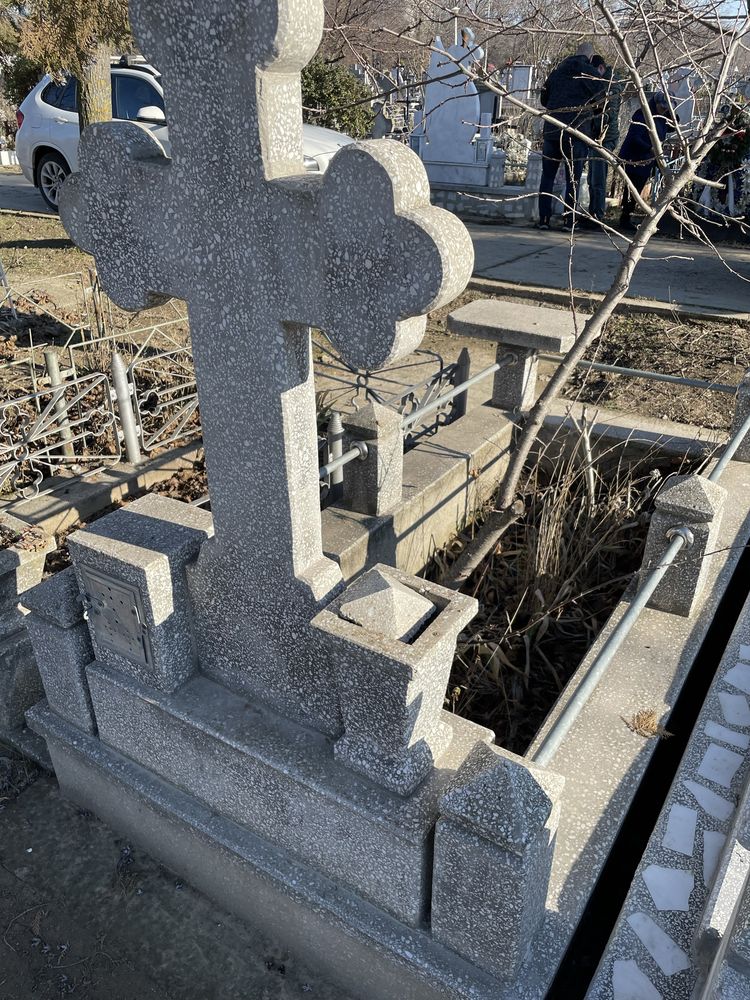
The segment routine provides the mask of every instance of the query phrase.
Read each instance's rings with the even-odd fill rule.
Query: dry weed
[[[654,709],[645,709],[635,712],[630,718],[620,717],[626,726],[634,733],[645,738],[651,738],[655,737],[666,739],[673,735],[659,723],[659,716]]]
[[[445,707],[495,730],[498,744],[523,754],[578,664],[587,652],[640,565],[654,497],[668,474],[683,470],[680,464],[653,453],[639,460],[626,459],[624,447],[592,442],[585,425],[571,447],[559,438],[544,447],[522,488],[526,514],[506,532],[493,554],[474,573],[463,590],[479,598],[480,612],[459,640]],[[459,555],[484,515],[480,511],[473,525],[435,558],[429,574],[437,580]]]

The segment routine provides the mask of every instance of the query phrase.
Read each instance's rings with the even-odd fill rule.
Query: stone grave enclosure
[[[26,713],[29,726],[44,739],[63,793],[339,984],[348,994],[374,1000],[540,1000],[550,985],[655,750],[621,723],[636,696],[651,699],[664,714],[673,705],[750,533],[750,467],[744,445],[719,485],[707,475],[677,479],[661,494],[652,520],[643,577],[663,555],[665,537],[681,532],[693,547],[670,568],[609,672],[557,744],[552,736],[590,666],[626,611],[625,597],[522,759],[496,746],[492,732],[442,709],[456,641],[478,610],[475,599],[412,575],[408,536],[430,517],[421,478],[451,497],[465,488],[466,436],[484,437],[499,478],[517,414],[533,405],[540,350],[566,351],[576,332],[572,316],[505,302],[472,302],[451,314],[452,331],[497,343],[491,403],[448,427],[440,447],[454,456],[450,482],[437,447],[403,454],[404,421],[375,401],[343,420],[343,448],[360,450],[344,476],[344,502],[321,515],[310,328],[320,328],[347,362],[370,370],[404,357],[421,342],[427,312],[460,295],[472,271],[473,248],[462,222],[431,204],[427,174],[415,152],[386,139],[343,146],[324,175],[305,173],[302,161],[300,71],[316,50],[324,23],[321,0],[230,0],[208,8],[194,0],[130,1],[137,46],[163,73],[172,156],[139,124],[119,122],[90,126],[80,141],[80,170],[64,184],[60,215],[73,240],[94,255],[106,291],[122,308],[141,309],[174,295],[187,301],[212,511],[151,494],[69,536],[72,566],[39,584],[44,547],[1,551],[5,647],[34,652],[46,699]],[[619,436],[682,454],[690,450],[674,425],[622,420],[602,435],[603,449]],[[37,674],[18,670],[9,679],[21,692],[8,725],[20,727],[27,706],[41,695]],[[738,394],[736,429],[746,424],[750,398],[746,382]],[[209,165],[192,139],[197,128],[216,157]],[[331,544],[334,524],[349,540],[347,553]],[[550,421],[559,429],[571,414],[555,412]],[[15,606],[21,589],[26,621]]]
[[[233,910],[257,922],[349,989],[373,997],[492,997],[517,974],[544,914],[563,781],[491,745],[492,734],[441,709],[456,638],[477,610],[475,600],[380,564],[345,587],[339,565],[323,555],[309,327],[320,327],[348,361],[370,369],[403,356],[420,343],[427,311],[456,297],[469,278],[474,254],[461,222],[431,205],[425,170],[411,150],[384,140],[342,148],[323,178],[302,171],[300,71],[319,43],[323,10],[318,0],[267,0],[253,7],[237,0],[207,10],[190,0],[156,4],[133,0],[130,15],[139,48],[163,71],[172,157],[138,124],[94,125],[81,137],[80,171],[66,183],[60,214],[73,239],[95,256],[104,287],[119,305],[136,310],[173,295],[187,300],[213,513],[153,495],[104,517],[68,540],[74,565],[25,596],[47,700],[27,716],[46,741],[62,790]],[[373,409],[368,460],[358,474],[387,482],[388,448],[380,445],[378,410]],[[191,138],[197,126],[217,154],[208,171]],[[482,914],[476,912],[476,889],[487,888]],[[196,295],[197,276],[211,277]]]

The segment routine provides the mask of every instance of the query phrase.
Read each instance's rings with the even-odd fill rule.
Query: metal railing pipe
[[[671,541],[661,561],[649,575],[635,596],[629,607],[592,662],[585,676],[531,758],[539,766],[547,766],[585,705],[642,611],[645,607],[669,568],[684,546],[692,544],[692,534],[688,528],[681,527],[670,530]]]
[[[737,393],[737,386],[723,383],[713,383],[705,380],[695,379],[658,372],[628,368],[626,367],[584,360],[578,360],[577,366],[593,371],[616,374],[653,381],[682,385],[733,394]],[[559,363],[562,359],[562,355],[548,354],[540,354],[538,359]]]
[[[73,437],[68,416],[64,387],[59,367],[58,357],[56,351],[44,351],[44,359],[50,386],[54,393],[54,401],[53,408],[58,420],[60,430],[61,448],[63,455],[68,458],[75,458],[75,449],[73,443]]]
[[[128,379],[125,364],[119,352],[114,351],[111,358],[112,376],[127,460],[134,465],[139,464],[142,458],[139,444],[137,424],[131,401],[131,384]]]
[[[432,401],[407,415],[402,419],[402,429],[406,430],[412,426],[424,416],[439,408],[455,397],[465,392],[472,386],[493,374],[501,368],[515,362],[517,356],[513,353],[509,353],[497,362],[458,385],[453,387],[450,391],[437,397]]]
[[[335,461],[343,456],[343,439],[344,435],[341,414],[334,410],[330,416],[327,428],[327,436],[328,458],[329,463]],[[343,491],[343,467],[339,467],[331,473],[329,485],[329,495],[333,500],[339,499]]]
[[[325,479],[333,473],[355,459],[366,460],[368,453],[368,448],[366,442],[353,442],[353,447],[348,451],[339,457],[320,467],[319,470],[319,479]]]

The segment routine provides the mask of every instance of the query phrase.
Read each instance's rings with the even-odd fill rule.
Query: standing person
[[[632,117],[628,131],[619,152],[626,175],[640,195],[650,177],[656,162],[651,132],[646,124],[643,110],[639,107]],[[660,142],[664,142],[667,132],[675,130],[675,125],[669,109],[669,103],[663,92],[657,91],[649,99],[648,104]],[[620,224],[622,230],[633,232],[636,228],[630,219],[635,203],[630,189],[626,184],[623,190]]]
[[[606,150],[613,152],[619,140],[619,118],[621,102],[622,84],[615,79],[612,68],[607,66],[602,56],[593,55],[592,63],[606,84],[606,99],[601,115],[593,116],[591,136]],[[606,214],[606,194],[609,164],[606,158],[598,150],[591,149],[588,168],[588,181],[590,202],[589,207],[590,215],[598,222],[603,222]]]
[[[564,59],[548,77],[541,92],[541,103],[561,124],[573,127],[586,135],[590,135],[591,121],[594,110],[604,91],[606,85],[596,72],[591,62],[594,47],[589,43],[582,43],[574,55]],[[539,193],[539,228],[549,229],[553,204],[552,191],[559,164],[564,163],[566,178],[565,204],[570,225],[574,222],[579,183],[585,161],[588,155],[588,148],[582,140],[573,137],[560,126],[544,122],[542,172]]]

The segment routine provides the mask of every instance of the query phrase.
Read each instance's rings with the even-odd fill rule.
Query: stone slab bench
[[[534,403],[538,370],[538,356],[540,351],[567,352],[574,344],[577,332],[575,320],[570,312],[497,299],[478,299],[450,313],[447,319],[448,330],[459,336],[486,339],[497,343],[496,362],[502,365],[495,374],[492,398],[493,405],[506,410],[528,410]]]

